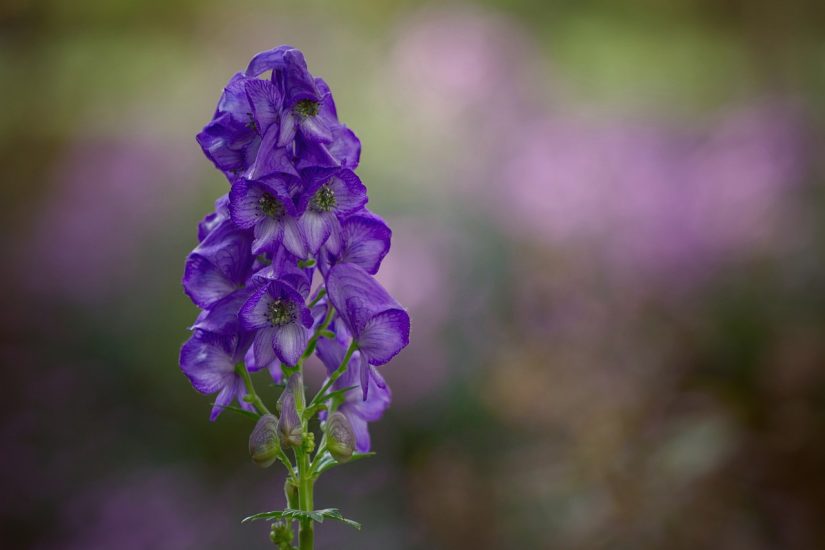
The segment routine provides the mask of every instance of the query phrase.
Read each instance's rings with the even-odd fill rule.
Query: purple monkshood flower
[[[197,391],[206,395],[218,393],[210,417],[213,422],[226,406],[236,399],[240,407],[246,410],[253,410],[252,406],[243,400],[246,392],[242,379],[235,370],[235,366],[242,361],[251,341],[251,334],[219,335],[197,329],[190,338],[182,347],[180,353],[180,367]]]
[[[330,300],[349,332],[353,335],[363,359],[371,365],[381,365],[386,363],[402,350],[409,343],[410,321],[409,315],[391,295],[370,275],[358,265],[347,263],[341,263],[331,267],[326,280],[326,287]],[[367,369],[363,369],[361,375],[361,385],[366,395],[368,388]]]
[[[381,262],[388,252],[390,247],[392,232],[383,219],[364,208],[360,211],[346,218],[341,224],[340,242],[336,243],[331,238],[323,249],[320,257],[319,266],[323,273],[327,273],[330,267],[337,263],[350,263],[358,265],[368,273],[373,275],[378,272]]]
[[[222,219],[205,236],[203,240],[188,256],[182,281],[184,290],[194,303],[203,308],[208,308],[223,298],[244,286],[253,264],[253,257],[250,251],[252,238],[248,231],[237,228],[230,219]]]
[[[305,250],[305,239],[298,221],[299,212],[292,198],[300,183],[284,175],[274,175],[263,180],[251,181],[241,179],[236,181],[230,192],[230,210],[232,221],[239,227],[246,229],[253,228],[254,238],[251,249],[253,254],[276,251],[281,244],[290,252],[299,257],[303,257]]]
[[[300,219],[309,254],[316,255],[322,246],[330,240],[329,246],[336,252],[340,247],[340,235],[341,231],[340,220],[361,209],[368,201],[366,189],[360,179],[350,169],[342,169],[330,177],[317,179],[307,186],[299,201],[299,207],[306,210]]]
[[[370,449],[370,437],[368,429],[368,422],[378,421],[389,406],[391,398],[390,388],[374,367],[361,360],[360,352],[356,351],[350,359],[346,371],[333,384],[332,389],[337,390],[354,387],[344,394],[343,401],[338,408],[349,420],[356,438],[356,451],[367,453]],[[335,325],[336,338],[333,340],[323,339],[318,341],[317,354],[330,374],[336,370],[343,360],[346,348],[349,344],[349,336],[342,322],[338,319]],[[359,385],[363,373],[369,380],[366,393]]]
[[[302,295],[284,282],[273,280],[260,287],[241,308],[239,316],[243,329],[256,332],[253,347],[256,366],[269,366],[276,358],[287,365],[295,365],[303,353],[310,337],[309,330],[313,323],[312,316],[306,306]]]

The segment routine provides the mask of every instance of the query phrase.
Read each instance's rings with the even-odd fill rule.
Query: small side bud
[[[249,450],[252,460],[258,465],[263,468],[270,466],[277,458],[280,448],[280,444],[278,436],[278,420],[274,415],[268,414],[260,417],[249,437]]]
[[[296,448],[301,446],[303,440],[302,429],[302,424],[295,405],[293,394],[287,388],[281,396],[281,414],[277,426],[278,434],[282,446],[287,447],[291,446]]]
[[[350,423],[344,414],[336,411],[330,415],[326,422],[325,427],[327,435],[327,447],[333,457],[340,463],[344,463],[351,459],[355,446],[355,437]]]

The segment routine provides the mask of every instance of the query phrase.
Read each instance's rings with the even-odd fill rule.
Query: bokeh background
[[[2,246],[2,396],[0,408],[0,547],[48,549],[190,549],[267,548],[267,525],[240,526],[243,515],[282,507],[281,472],[259,470],[246,457],[249,420],[229,414],[208,423],[209,399],[196,394],[176,366],[178,349],[196,312],[179,287],[184,257],[196,242],[196,223],[227,185],[198,149],[193,135],[209,120],[224,82],[256,52],[287,42],[304,49],[312,71],[331,83],[342,119],[364,142],[360,174],[370,189],[370,204],[394,229],[393,247],[379,278],[412,312],[414,341],[404,353],[382,370],[394,393],[394,406],[372,430],[378,456],[326,475],[316,500],[366,524],[363,533],[327,523],[319,530],[318,548],[825,549],[825,194],[822,163],[825,84],[825,11],[815,0],[587,0],[489,0],[476,3],[395,1],[5,0],[0,6],[0,158],[3,168],[0,238]]]

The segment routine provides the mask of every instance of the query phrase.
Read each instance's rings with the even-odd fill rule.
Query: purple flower
[[[389,251],[392,233],[385,221],[365,208],[359,212],[350,216],[341,224],[340,241],[335,243],[332,238],[324,248],[321,257],[321,268],[325,273],[330,266],[339,263],[352,263],[360,266],[368,273],[373,275],[377,273],[383,259]]]
[[[336,390],[354,386],[358,386],[346,392],[338,410],[346,416],[352,426],[356,439],[356,451],[367,453],[370,449],[370,436],[368,430],[368,422],[378,421],[389,406],[391,398],[390,388],[374,367],[362,361],[360,352],[356,351],[350,359],[346,371],[334,383],[332,388]],[[339,321],[336,325],[336,340],[323,339],[318,342],[317,353],[330,375],[338,368],[344,357],[346,347],[349,343],[349,334]],[[366,385],[361,388],[362,378],[366,379]]]
[[[237,73],[228,82],[221,96],[212,121],[195,137],[205,154],[231,181],[234,176],[247,170],[254,162],[261,140],[261,135],[256,123],[253,107],[249,100],[246,89],[247,83],[251,81],[241,73]]]
[[[297,218],[298,212],[291,196],[297,183],[287,177],[278,175],[269,177],[264,180],[252,181],[241,179],[236,181],[229,194],[231,218],[238,227],[249,229],[253,227],[254,239],[250,248],[254,255],[265,251],[274,252],[281,243],[293,254],[302,258],[306,247],[303,234]]]
[[[235,370],[235,365],[241,362],[250,343],[249,335],[237,335],[228,336],[215,334],[197,329],[190,338],[182,347],[180,353],[180,367],[197,391],[206,395],[218,393],[209,419],[214,421],[226,406],[236,399],[240,407],[246,410],[253,410],[252,406],[242,400],[246,392],[242,379]]]
[[[251,238],[249,232],[238,229],[230,220],[224,218],[205,237],[201,243],[188,256],[182,281],[186,294],[200,307],[207,308],[238,289],[243,287],[252,266],[253,258],[250,252]]]
[[[301,198],[299,205],[306,209],[301,219],[301,224],[308,248],[309,253],[315,255],[333,234],[334,244],[333,249],[337,250],[340,246],[340,234],[341,230],[339,219],[343,219],[363,207],[368,200],[365,186],[357,176],[350,169],[343,169],[331,177],[317,180],[308,186]]]
[[[276,358],[289,365],[295,365],[301,356],[309,339],[309,329],[313,323],[311,314],[305,305],[303,297],[293,288],[282,282],[273,280],[259,288],[242,307],[239,316],[244,329],[256,332],[253,346],[256,365],[265,366],[273,362]]]
[[[409,342],[410,322],[409,315],[381,285],[360,266],[348,263],[340,263],[331,268],[326,280],[326,287],[331,301],[349,331],[353,336],[364,359],[371,365],[385,364],[403,349]],[[362,375],[362,385],[365,391],[368,389],[365,379]]]

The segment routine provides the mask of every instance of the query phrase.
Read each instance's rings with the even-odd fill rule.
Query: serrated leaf
[[[247,517],[242,520],[243,523],[259,520],[277,520],[282,519],[299,520],[310,520],[319,523],[323,523],[325,518],[334,519],[342,522],[358,530],[362,528],[361,524],[353,520],[343,517],[339,510],[335,508],[331,508],[306,512],[299,510],[288,508],[284,510],[258,513]]]

